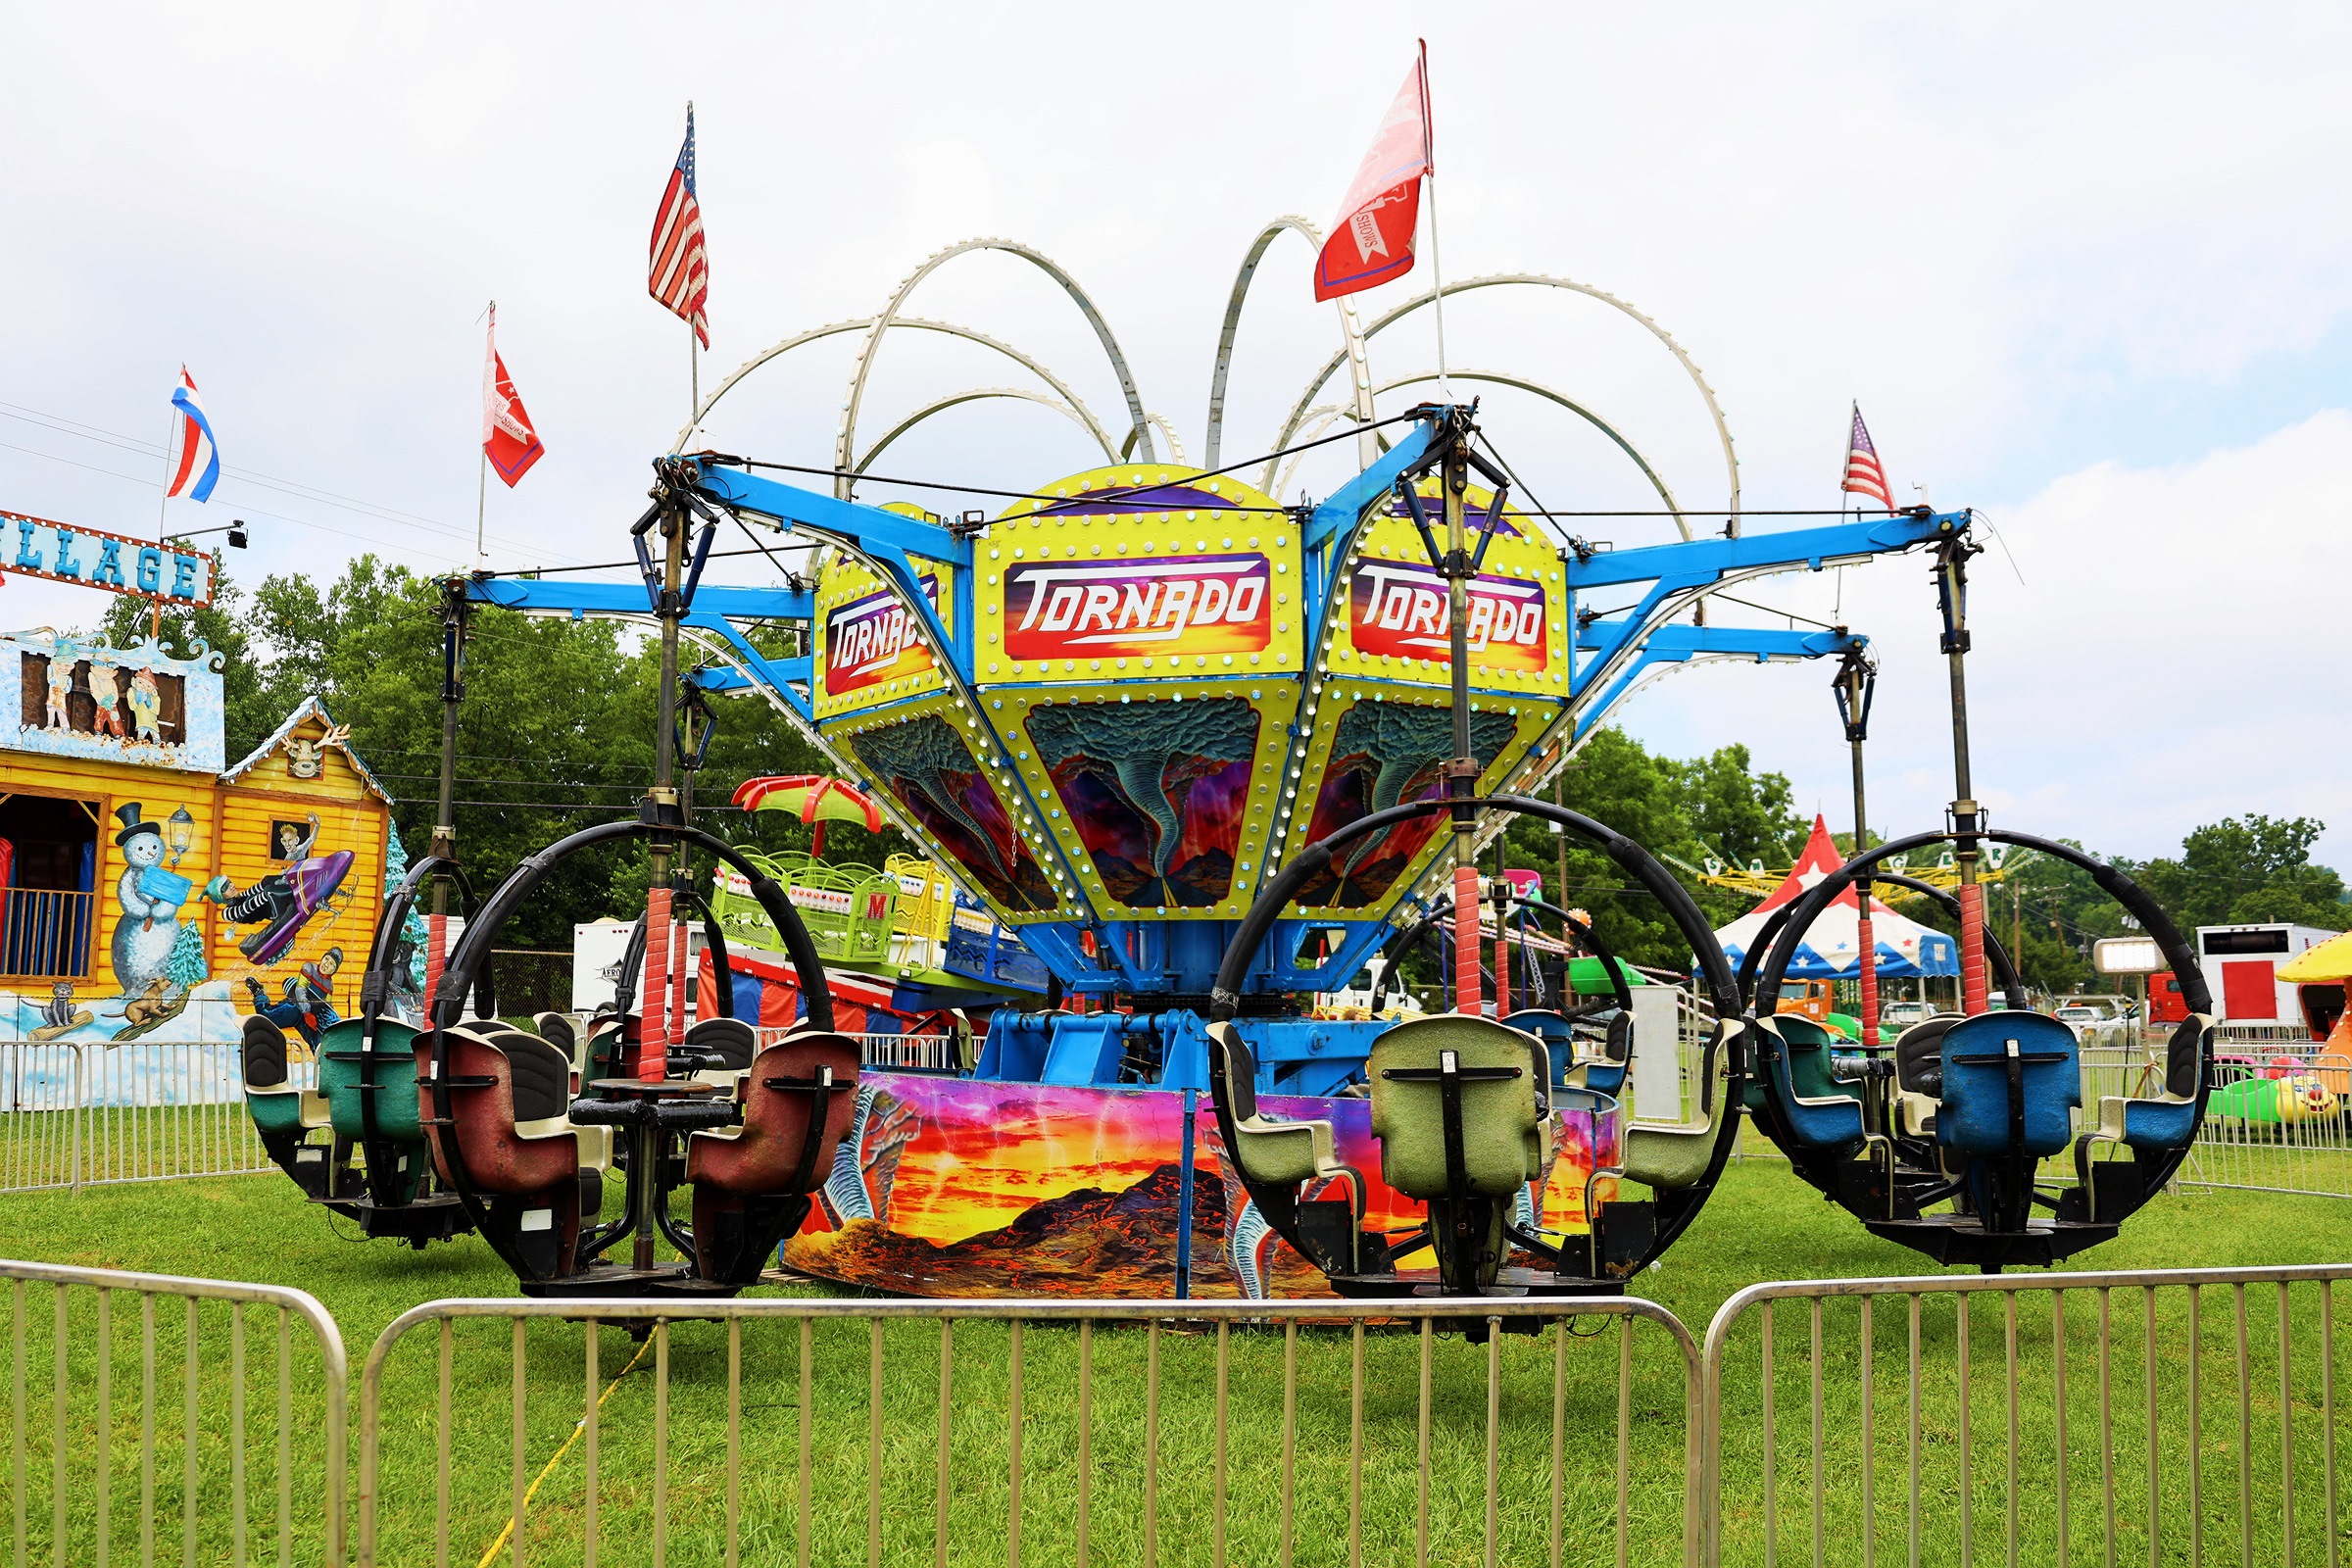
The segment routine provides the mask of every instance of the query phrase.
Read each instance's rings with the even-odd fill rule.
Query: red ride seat
[[[855,1118],[859,1053],[858,1042],[839,1033],[809,1032],[793,1035],[760,1052],[736,1087],[741,1126],[688,1136],[687,1176],[695,1187],[693,1223],[701,1277],[717,1280],[755,1279],[768,1250],[800,1224],[808,1198],[829,1176],[838,1147]]]
[[[580,1136],[567,1119],[571,1063],[562,1049],[526,1032],[486,1021],[447,1029],[450,1116],[446,1124],[437,1122],[431,1072],[431,1034],[416,1036],[419,1115],[429,1134],[435,1167],[444,1182],[458,1185],[449,1151],[452,1141],[465,1169],[466,1185],[486,1199],[519,1200],[518,1230],[525,1236],[551,1231],[556,1242],[554,1273],[567,1273],[580,1223]]]

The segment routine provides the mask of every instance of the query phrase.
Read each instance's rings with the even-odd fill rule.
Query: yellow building
[[[147,642],[127,650],[55,634],[0,638],[0,1039],[235,1040],[239,1014],[266,1009],[305,1035],[355,1007],[381,903],[392,803],[317,698],[307,700],[249,758],[223,768],[220,658],[199,647],[192,658],[174,658]]]

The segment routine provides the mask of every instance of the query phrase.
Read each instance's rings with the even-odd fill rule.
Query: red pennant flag
[[[491,312],[483,383],[483,447],[488,460],[508,487],[513,488],[545,452],[495,345],[495,306]]]
[[[1421,176],[1433,171],[1425,46],[1385,117],[1342,205],[1341,212],[1315,265],[1314,291],[1318,302],[1370,288],[1409,272],[1413,266]]]

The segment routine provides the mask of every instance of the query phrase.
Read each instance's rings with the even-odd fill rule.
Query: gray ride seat
[[[1343,1184],[1347,1212],[1349,1265],[1353,1267],[1353,1237],[1365,1210],[1366,1194],[1363,1174],[1338,1157],[1333,1124],[1330,1120],[1277,1121],[1260,1114],[1256,1105],[1254,1057],[1237,1027],[1229,1021],[1208,1026],[1212,1095],[1225,1118],[1219,1129],[1227,1134],[1229,1152],[1249,1184],[1290,1191],[1295,1201],[1298,1190],[1311,1182]],[[1330,1202],[1325,1200],[1298,1206],[1300,1217]],[[1288,1217],[1269,1214],[1270,1221]]]
[[[1703,1054],[1699,1075],[1701,1120],[1691,1123],[1629,1120],[1620,1134],[1621,1164],[1592,1170],[1587,1181],[1585,1213],[1590,1217],[1594,1211],[1593,1195],[1596,1183],[1604,1176],[1636,1182],[1657,1191],[1676,1191],[1699,1186],[1709,1172],[1725,1120],[1737,1108],[1721,1079],[1727,1077],[1738,1034],[1746,1027],[1741,1019],[1724,1021]]]

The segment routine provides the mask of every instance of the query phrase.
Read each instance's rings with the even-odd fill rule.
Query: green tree
[[[2252,813],[2198,827],[2186,836],[2180,857],[2154,859],[2141,869],[2139,879],[2185,929],[2199,925],[2286,921],[2334,929],[2344,923],[2344,883],[2336,871],[2310,861],[2310,849],[2325,830],[2324,822],[2311,817],[2276,818]]]

